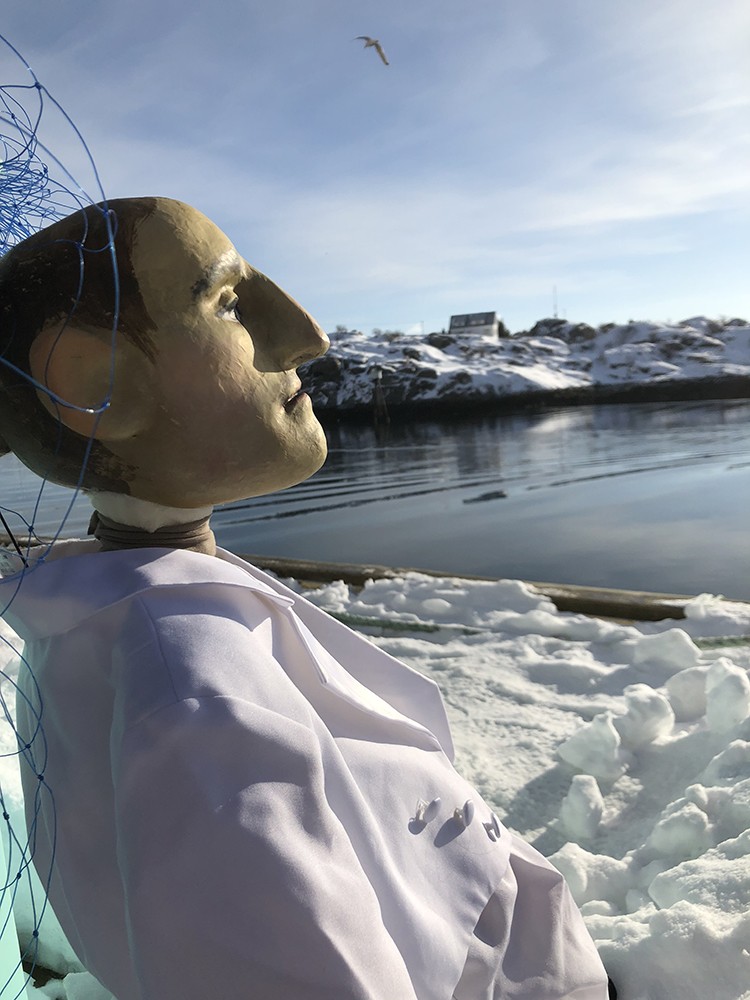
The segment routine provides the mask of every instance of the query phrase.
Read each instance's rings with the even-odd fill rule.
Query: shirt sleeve
[[[319,745],[313,730],[266,707],[219,695],[208,698],[189,698],[163,707],[124,733],[112,751],[119,863],[125,894],[130,947],[143,1000],[200,1000],[251,996],[271,1000],[417,1000],[401,954],[383,924],[378,901],[342,825],[327,802]]]

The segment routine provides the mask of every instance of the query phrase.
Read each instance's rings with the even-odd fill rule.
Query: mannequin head
[[[115,333],[115,284],[105,216],[97,206],[68,217],[17,246],[0,261],[0,356],[33,377],[39,388],[0,362],[0,434],[23,462],[39,474],[64,485],[122,493],[168,506],[192,508],[266,493],[298,483],[318,469],[326,456],[325,440],[307,396],[299,393],[298,365],[326,351],[328,339],[308,314],[276,285],[241,258],[227,237],[197,209],[169,199],[124,199],[108,203],[113,212],[120,299]]]

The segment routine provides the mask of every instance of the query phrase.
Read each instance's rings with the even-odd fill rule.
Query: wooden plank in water
[[[643,621],[685,618],[684,604],[691,599],[691,595],[679,595],[530,581],[525,581],[537,591],[550,599],[560,611],[567,611],[601,617]],[[417,572],[436,577],[453,577],[459,574],[424,569],[382,566],[374,564],[335,563],[247,554],[240,556],[259,568],[269,570],[282,577],[293,577],[303,582],[320,583],[341,580],[353,586],[363,586],[367,579],[393,579],[408,573]],[[493,581],[497,578],[460,574],[460,579]]]
[[[553,602],[558,610],[623,620],[650,621],[685,618],[684,605],[693,595],[669,594],[533,581],[524,581]],[[293,577],[305,583],[316,584],[340,580],[352,586],[363,586],[368,579],[392,579],[415,572],[435,577],[459,577],[463,579],[493,581],[497,578],[410,567],[392,567],[373,564],[354,564],[248,554],[240,556],[259,568],[269,570],[282,577]],[[9,544],[9,540],[0,537],[0,546]]]

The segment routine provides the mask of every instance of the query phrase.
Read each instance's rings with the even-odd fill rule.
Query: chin
[[[319,470],[323,465],[327,457],[327,442],[321,430],[318,440],[311,442],[305,453],[294,466],[291,479],[284,488],[290,487],[306,480]]]
[[[290,488],[308,479],[321,468],[327,457],[327,442],[322,430],[318,424],[318,432],[309,436],[304,442],[297,441],[292,447],[281,448],[273,460],[268,455],[262,466],[254,468],[252,462],[248,463],[245,475],[231,485],[232,495],[213,500],[213,504],[231,502],[235,500],[267,495]]]
[[[304,442],[299,442],[295,450],[299,457],[299,467],[307,469],[298,481],[307,478],[319,470],[325,462],[328,453],[327,442],[323,429],[317,418],[313,417],[314,423],[310,426],[310,430],[305,436]]]

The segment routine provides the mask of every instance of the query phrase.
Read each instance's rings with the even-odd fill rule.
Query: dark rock
[[[447,347],[452,345],[456,342],[454,337],[446,333],[439,333],[435,332],[430,334],[426,338],[426,342],[431,346],[443,350]]]
[[[529,336],[539,337],[548,336],[556,337],[563,340],[562,331],[567,325],[567,321],[560,318],[546,318],[538,321],[529,332]]]
[[[336,380],[341,376],[342,366],[340,361],[335,355],[327,354],[314,359],[301,366],[299,370],[301,377],[309,377],[322,380],[329,379]]]
[[[701,317],[681,321],[677,326],[696,329],[709,334],[718,334],[723,328],[723,324],[716,321]]]
[[[564,339],[570,343],[577,343],[594,340],[596,336],[596,330],[588,324],[582,323],[578,323],[567,328]]]
[[[413,397],[421,397],[432,394],[437,380],[437,372],[432,369],[427,368],[423,368],[410,380],[409,389]]]
[[[336,405],[340,386],[343,380],[343,367],[339,359],[329,354],[315,359],[300,367],[299,374],[303,384],[313,400],[316,408],[330,408]]]

